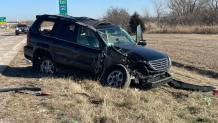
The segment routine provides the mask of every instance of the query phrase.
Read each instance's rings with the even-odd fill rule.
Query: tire
[[[121,65],[117,65],[115,66],[106,73],[105,74],[102,78],[101,82],[102,84],[103,85],[104,85],[115,88],[124,88],[124,89],[128,88],[131,82],[131,80],[130,75],[128,71],[125,67],[126,66]],[[116,77],[116,78],[113,77],[117,76]]]
[[[55,66],[52,59],[49,55],[45,55],[41,57],[39,61],[37,67],[38,65],[38,69],[41,73],[50,74],[51,75],[55,73]]]
[[[19,33],[14,33],[17,35],[19,35]]]

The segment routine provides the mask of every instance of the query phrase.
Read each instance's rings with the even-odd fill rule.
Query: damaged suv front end
[[[121,88],[125,86],[125,83],[122,84],[122,81],[118,82],[118,79],[123,77],[118,77],[120,75],[116,74],[112,75],[113,71],[117,71],[116,69],[117,65],[121,65],[127,69],[129,73],[128,74],[130,75],[125,75],[124,77],[130,77],[130,79],[126,78],[124,82],[128,83],[127,87],[130,82],[127,82],[127,80],[150,88],[159,86],[169,82],[172,81],[172,78],[169,72],[168,72],[171,66],[171,59],[166,54],[144,46],[145,44],[146,46],[146,42],[147,41],[143,40],[142,33],[140,26],[138,27],[136,40],[135,42],[132,38],[126,31],[119,27],[115,27],[109,26],[111,27],[107,27],[98,29],[98,33],[107,46],[107,49],[105,54],[106,56],[104,64],[105,70],[109,72],[108,73],[106,72],[105,84],[111,86],[116,87],[120,84]],[[113,69],[115,70],[110,70]]]
[[[144,63],[140,62],[136,62],[136,63],[132,65],[131,73],[130,74],[135,78],[134,80],[135,82],[144,85],[142,86],[152,87],[156,87],[162,85],[171,81],[172,81],[172,79],[170,73],[168,71],[171,65],[170,65],[171,63],[170,58],[165,58],[161,59],[148,61],[144,61]]]

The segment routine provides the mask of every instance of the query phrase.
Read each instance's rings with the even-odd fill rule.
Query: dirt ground
[[[18,123],[22,122],[25,123],[33,122],[40,123],[45,122],[49,123],[54,122],[60,122],[67,123],[75,121],[86,123],[109,123],[113,122],[120,123],[169,123],[200,123],[204,122],[213,123],[218,123],[218,96],[213,96],[211,92],[206,93],[198,92],[194,92],[175,89],[167,85],[152,89],[147,91],[143,90],[136,91],[134,86],[126,90],[103,87],[97,82],[88,79],[82,80],[74,77],[61,75],[46,77],[27,65],[23,55],[22,49],[16,57],[3,73],[0,77],[0,87],[18,87],[22,86],[33,85],[37,87],[41,87],[43,91],[47,91],[52,93],[52,96],[42,97],[38,96],[17,94],[12,92],[6,93],[0,93],[1,102],[0,103],[0,122],[5,123],[9,122]],[[214,35],[168,35],[150,34],[145,36],[148,41],[148,46],[167,53],[172,59],[175,65],[171,70],[175,79],[194,84],[203,85],[209,85],[218,88],[218,81],[215,76],[212,76],[217,69],[217,62],[218,54],[214,51],[218,50],[215,47],[218,41],[214,41],[218,36]],[[200,70],[205,70],[205,74],[201,73]],[[203,61],[205,57],[210,62]],[[212,72],[211,74],[207,74],[208,70]],[[39,78],[43,78],[40,82]],[[205,43],[207,40],[208,44]]]

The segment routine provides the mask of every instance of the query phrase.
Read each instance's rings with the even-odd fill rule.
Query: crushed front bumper
[[[165,84],[172,81],[172,77],[170,76],[171,77],[167,77],[153,82],[149,82],[145,83],[146,86],[150,88],[157,87]]]

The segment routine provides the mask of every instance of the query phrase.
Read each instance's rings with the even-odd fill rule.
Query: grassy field
[[[166,25],[168,26],[164,26],[161,28],[156,26],[158,25],[154,23],[152,25],[151,23],[151,28],[148,33],[170,33],[185,34],[218,34],[218,28],[217,24],[216,26],[170,26]]]
[[[87,80],[81,80],[77,78],[65,77],[60,75],[48,77],[44,77],[36,71],[27,66],[21,50],[14,60],[2,75],[0,75],[0,87],[17,87],[27,85],[32,85],[40,87],[45,91],[52,92],[51,96],[45,97],[49,99],[42,101],[43,97],[38,97],[30,95],[23,95],[12,93],[0,93],[0,97],[2,101],[0,101],[0,122],[6,123],[7,122],[19,123],[40,122],[38,123],[47,122],[59,122],[68,123],[74,120],[84,123],[167,123],[202,123],[200,122],[214,123],[218,122],[218,97],[213,96],[211,92],[207,93],[195,92],[174,89],[167,85],[166,85],[146,91],[142,90],[136,92],[134,86],[126,90],[102,87],[98,82],[86,79]],[[217,48],[218,36],[214,35],[170,35],[150,34],[144,36],[148,41],[148,46],[167,53],[172,59],[175,65],[171,70],[175,79],[190,83],[201,85],[209,85],[218,88],[218,81],[214,76],[207,74],[207,70],[213,73],[217,71],[217,60],[218,56],[216,46]],[[211,102],[205,101],[204,97],[211,99]],[[206,72],[206,74],[199,72],[201,70]],[[37,79],[42,77],[42,82]]]
[[[212,77],[218,77],[218,48],[218,35],[209,35],[189,34],[147,34],[143,36],[147,39],[148,43],[148,47],[161,51],[169,55],[172,59],[173,62],[174,60],[174,65],[181,66],[195,70],[201,73],[202,74],[208,75]]]

